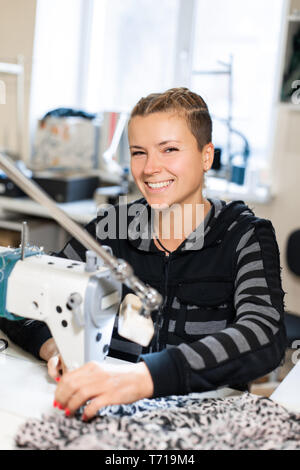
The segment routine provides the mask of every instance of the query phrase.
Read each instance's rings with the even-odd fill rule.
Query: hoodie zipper
[[[164,318],[163,317],[163,311],[167,304],[168,298],[167,294],[168,288],[168,283],[169,271],[170,261],[172,254],[173,253],[166,253],[165,251],[164,258],[164,301],[159,310],[155,327],[155,351],[159,351],[159,333],[162,327]]]

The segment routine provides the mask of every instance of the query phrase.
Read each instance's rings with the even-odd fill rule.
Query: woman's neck
[[[203,198],[203,202],[198,204],[185,204],[183,208],[180,204],[175,204],[167,209],[155,212],[154,232],[155,232],[154,242],[159,249],[163,250],[162,245],[170,252],[175,251],[181,244],[200,224],[204,220],[210,209],[211,205],[209,201]],[[161,246],[157,241],[156,238],[160,240]]]

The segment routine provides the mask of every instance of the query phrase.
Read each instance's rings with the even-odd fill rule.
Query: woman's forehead
[[[180,137],[187,137],[191,133],[184,117],[179,115],[178,113],[157,112],[144,116],[134,116],[129,123],[128,130],[129,139],[139,138],[140,137],[144,138],[148,137],[160,139],[160,141],[176,140],[180,140]]]

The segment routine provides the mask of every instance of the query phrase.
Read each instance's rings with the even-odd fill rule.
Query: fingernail
[[[60,380],[60,377],[56,377],[55,380],[57,382],[61,381]]]
[[[54,399],[53,403],[53,407],[57,407],[57,405],[58,405],[56,401]]]
[[[84,413],[82,416],[82,421],[87,421],[88,419],[86,415]]]
[[[70,416],[70,411],[67,407],[65,410],[65,414],[66,416]]]
[[[57,407],[61,410],[63,410],[64,409],[62,405],[61,404],[57,402]]]

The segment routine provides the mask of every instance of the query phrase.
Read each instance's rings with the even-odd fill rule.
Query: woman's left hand
[[[90,362],[73,371],[68,372],[62,376],[58,384],[55,395],[55,401],[54,405],[64,409],[67,416],[72,416],[76,410],[90,400],[90,402],[85,406],[83,419],[88,420],[92,418],[100,408],[110,405],[131,403],[144,398],[149,398],[153,396],[153,382],[149,370],[144,362],[140,362],[136,364],[121,364],[119,365],[103,363]]]

